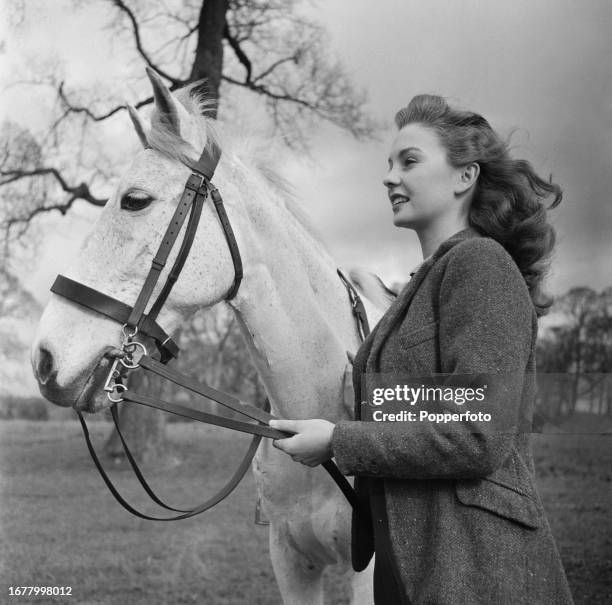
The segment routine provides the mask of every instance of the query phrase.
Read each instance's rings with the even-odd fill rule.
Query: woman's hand
[[[307,420],[273,420],[269,422],[270,427],[280,430],[296,433],[295,435],[282,439],[273,440],[273,446],[288,454],[293,460],[311,467],[316,466],[330,459],[333,454],[331,446],[332,435],[335,424],[322,419],[311,419]]]

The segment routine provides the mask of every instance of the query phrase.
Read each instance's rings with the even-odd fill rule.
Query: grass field
[[[71,603],[81,605],[178,605],[195,603],[208,605],[281,604],[267,553],[267,528],[253,524],[255,499],[250,472],[234,494],[213,510],[197,518],[173,523],[152,523],[130,516],[113,501],[91,463],[77,422],[0,421],[0,603]],[[577,604],[600,605],[612,603],[612,518],[609,512],[612,493],[612,437],[591,435],[539,435],[534,441],[540,489]],[[198,424],[169,424],[171,453],[146,474],[157,489],[175,505],[192,505],[206,498],[225,480],[239,459],[237,440],[246,448],[246,439]],[[72,586],[72,597],[8,597],[9,585]],[[116,469],[118,485],[136,501],[145,504],[129,472]],[[101,442],[110,429],[104,421],[92,423],[92,434]]]

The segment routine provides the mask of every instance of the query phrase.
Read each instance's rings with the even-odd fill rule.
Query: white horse
[[[304,223],[287,186],[266,160],[269,154],[251,138],[213,132],[211,121],[203,117],[201,104],[185,90],[172,95],[156,75],[150,72],[156,103],[149,131],[133,109],[130,114],[145,148],[135,156],[66,276],[127,303],[133,304],[190,172],[181,159],[196,159],[211,137],[215,137],[223,153],[213,181],[223,195],[244,263],[244,277],[236,297],[229,304],[236,314],[250,352],[268,394],[274,415],[285,418],[324,418],[334,422],[353,414],[343,399],[343,376],[349,351],[356,351],[359,341],[346,290],[336,272],[336,265]],[[353,604],[372,603],[372,566],[358,575],[350,569],[350,508],[344,496],[322,468],[311,469],[294,462],[263,440],[253,466],[263,509],[270,522],[270,555],[284,604],[319,605],[323,603],[322,571],[330,564],[339,564],[350,580]],[[53,402],[95,412],[108,405],[101,387],[104,372],[93,371],[97,365],[109,366],[103,355],[109,346],[121,346],[121,325],[54,294],[43,314],[33,349],[33,364],[43,395]],[[157,322],[170,334],[196,310],[222,302],[235,275],[226,240],[213,207],[207,201],[190,256]],[[127,197],[137,205],[147,206],[137,211],[122,209],[121,200]],[[372,325],[381,316],[366,300]],[[171,267],[176,256],[176,245],[166,267]],[[166,279],[163,273],[153,299]]]

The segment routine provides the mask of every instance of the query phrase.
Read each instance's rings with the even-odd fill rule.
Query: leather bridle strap
[[[249,468],[261,440],[261,436],[256,436],[252,439],[246,454],[235,473],[220,491],[200,505],[179,515],[168,517],[156,517],[140,512],[128,503],[121,495],[110,480],[97,456],[91,440],[87,426],[80,410],[76,409],[84,434],[88,449],[99,473],[110,491],[120,505],[130,513],[145,520],[162,521],[172,521],[186,519],[199,514],[213,507],[227,497],[237,486]],[[174,509],[162,503],[165,508],[176,511],[181,509]]]
[[[348,291],[349,299],[351,303],[351,307],[356,323],[356,325],[361,342],[369,335],[370,329],[365,308],[361,299],[357,291],[340,269],[337,269],[337,273]]]
[[[194,392],[202,396],[215,401],[232,410],[264,424],[254,424],[249,422],[221,417],[173,403],[163,401],[153,397],[134,394],[128,390],[123,395],[124,401],[130,401],[210,424],[274,439],[280,439],[291,436],[291,432],[277,430],[267,426],[269,421],[278,418],[266,411],[243,402],[232,396],[207,385],[202,385],[175,371],[148,356],[143,356],[139,361],[141,367]],[[356,495],[351,485],[332,460],[328,460],[322,464],[354,509],[358,506]]]
[[[151,396],[140,395],[126,391],[124,395],[124,400],[164,411],[209,424],[273,439],[281,439],[292,436],[292,432],[278,430],[263,424],[256,424],[215,415],[204,412],[173,403],[167,402]],[[322,464],[347,499],[351,506],[356,509],[359,505],[356,494],[348,481],[331,459]],[[275,418],[271,414],[270,419]]]
[[[122,324],[126,323],[131,313],[132,307],[116,299],[73,280],[59,274],[51,287],[52,292],[80,305],[116,321]],[[160,351],[168,357],[177,357],[179,350],[178,346],[172,339],[157,323],[144,314],[141,320],[140,331],[154,340]]]
[[[150,395],[137,394],[128,390],[123,395],[123,401],[135,403],[157,409],[201,422],[237,431],[274,439],[284,438],[290,436],[288,433],[279,431],[268,426],[216,415],[198,410],[179,404],[167,402]]]
[[[214,140],[211,140],[198,159],[191,167],[194,172],[187,180],[181,198],[156,254],[146,279],[127,322],[128,328],[137,328],[174,244],[186,219],[189,207],[193,204],[191,215],[183,242],[173,268],[157,300],[153,305],[150,314],[153,319],[157,317],[181,271],[188,256],[198,225],[203,204],[212,186],[210,182],[218,164],[221,154],[221,150]],[[234,296],[242,278],[242,266],[235,238],[228,221],[219,195],[221,211],[215,199],[215,205],[230,251],[234,265],[235,273],[234,281],[227,298],[228,300]]]
[[[163,288],[149,311],[147,315],[150,319],[156,320],[172,289],[178,278],[187,259],[192,246],[200,219],[203,206],[206,197],[198,192],[193,203],[183,240],[174,264],[167,278]]]
[[[146,480],[139,467],[121,431],[117,404],[113,404],[110,409],[114,425],[129,463],[139,482],[145,491],[154,502],[163,508],[170,511],[183,513],[191,511],[189,510],[175,508],[167,504],[157,496]]]
[[[207,385],[202,385],[179,373],[150,357],[145,355],[139,361],[141,368],[152,372],[202,396],[217,402],[234,411],[257,421],[256,423],[219,416],[178,404],[168,402],[152,396],[136,394],[129,390],[123,393],[123,401],[142,405],[208,424],[255,435],[257,439],[265,438],[280,439],[292,436],[292,432],[274,429],[268,425],[269,421],[277,418],[266,410],[262,410]],[[358,506],[357,497],[351,485],[331,459],[322,464],[354,509]],[[118,502],[130,512],[134,510],[118,493],[107,476],[95,453],[87,432],[85,422],[79,410],[77,412],[84,429],[88,448],[103,479]],[[156,503],[170,510],[181,511],[163,503],[151,490],[141,473],[137,470],[136,475],[143,487]],[[128,459],[136,471],[137,466],[121,434],[117,420],[113,416]],[[207,509],[198,507],[199,513]],[[150,517],[137,514],[145,519]],[[186,517],[180,515],[177,519]]]
[[[197,162],[188,162],[188,167],[205,178],[209,183],[212,179],[222,153],[220,148],[212,135],[209,139],[207,148],[205,147]]]
[[[234,280],[230,289],[226,295],[225,300],[228,301],[234,298],[239,288],[243,275],[243,268],[238,246],[235,237],[224,207],[222,198],[218,190],[209,182],[210,194],[217,212],[221,224],[223,229],[231,256],[234,268]]]
[[[155,256],[152,261],[151,267],[129,317],[127,323],[128,328],[134,329],[139,327],[139,323],[142,317],[170,253],[179,235],[182,226],[188,215],[193,202],[200,195],[207,196],[207,188],[200,189],[203,184],[202,178],[197,175],[192,174],[187,181],[181,197]],[[196,225],[191,229],[195,232]]]
[[[276,418],[266,410],[263,410],[252,405],[241,401],[235,397],[229,394],[218,390],[206,384],[194,380],[176,371],[148,356],[142,356],[139,361],[141,368],[149,371],[159,376],[208,399],[212,400],[231,410],[239,413],[258,422],[267,424],[271,420]],[[280,432],[270,429],[270,433],[263,436],[269,436],[275,439],[285,437]]]

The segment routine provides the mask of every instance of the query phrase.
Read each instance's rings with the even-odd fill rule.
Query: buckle
[[[190,189],[198,193],[199,191],[201,194],[203,189],[207,190],[207,185],[209,181],[206,176],[194,170],[191,174],[186,183],[185,188]]]

